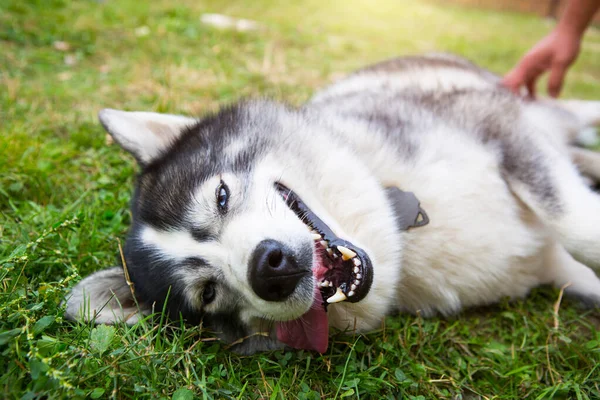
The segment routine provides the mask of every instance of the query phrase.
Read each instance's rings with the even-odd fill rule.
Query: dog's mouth
[[[326,310],[328,304],[346,301],[354,303],[363,300],[369,292],[373,281],[373,270],[371,260],[365,251],[348,241],[338,237],[299,197],[296,193],[280,183],[276,183],[276,187],[288,206],[311,230],[315,243],[315,247],[319,261],[313,270],[323,301],[323,306]]]
[[[346,240],[339,237],[302,201],[298,195],[281,183],[276,183],[275,186],[287,205],[309,229],[313,235],[317,259],[312,271],[317,283],[314,292],[312,307],[304,314],[293,320],[277,322],[277,336],[280,341],[294,348],[315,350],[324,353],[328,345],[328,326],[327,305],[345,301],[356,303],[367,297],[372,285],[374,272],[371,260],[365,251]],[[412,228],[426,226],[429,222],[429,218],[412,192],[404,192],[396,187],[387,187],[385,192],[395,213],[398,229],[404,231]]]

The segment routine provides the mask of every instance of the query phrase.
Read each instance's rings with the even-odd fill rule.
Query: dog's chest
[[[380,172],[384,182],[415,193],[430,220],[427,226],[409,229],[403,236],[402,266],[397,292],[400,308],[414,312],[419,310],[425,314],[439,312],[446,314],[455,312],[464,306],[489,303],[505,296],[516,297],[525,295],[529,289],[537,284],[542,266],[544,248],[549,240],[543,226],[513,195],[503,178],[495,154],[467,137],[448,132],[433,132],[424,136],[420,146],[421,152],[410,162],[396,161]]]

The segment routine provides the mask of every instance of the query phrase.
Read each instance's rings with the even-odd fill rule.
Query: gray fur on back
[[[520,119],[524,100],[519,99],[499,84],[499,77],[462,58],[445,54],[431,54],[425,56],[405,57],[385,61],[361,70],[317,93],[305,107],[309,112],[318,110],[327,114],[327,118],[336,118],[337,124],[356,124],[372,135],[379,135],[384,142],[394,144],[401,158],[408,160],[418,152],[423,135],[437,127],[453,128],[470,135],[497,153],[505,174],[530,187],[532,191],[553,213],[560,214],[562,205],[555,190],[548,162],[541,153],[534,150],[535,145],[530,138],[529,132],[523,132],[516,122]]]

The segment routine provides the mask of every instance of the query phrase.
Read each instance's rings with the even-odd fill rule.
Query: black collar
[[[425,211],[420,207],[420,203],[416,196],[411,192],[405,192],[396,187],[386,187],[385,191],[395,215],[398,228],[401,231],[406,231],[413,228],[423,227],[429,223],[429,219]]]

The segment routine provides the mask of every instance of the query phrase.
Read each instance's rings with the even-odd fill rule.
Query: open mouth
[[[371,287],[373,279],[373,270],[371,260],[365,251],[348,241],[338,237],[300,198],[297,194],[280,183],[275,183],[276,187],[288,206],[311,230],[320,262],[314,272],[323,301],[323,306],[326,310],[328,304],[345,301],[352,302],[358,302],[365,298]]]

